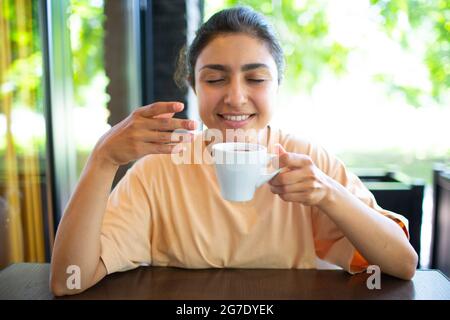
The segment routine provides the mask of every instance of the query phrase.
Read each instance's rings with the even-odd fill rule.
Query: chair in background
[[[410,242],[413,247],[419,256],[420,262],[421,236],[421,230],[423,209],[422,209],[425,185],[424,181],[417,179],[412,179],[400,173],[375,169],[365,169],[361,170],[353,170],[374,196],[377,202],[382,208],[402,215],[409,220],[409,224]]]
[[[432,263],[432,268],[438,269],[445,273],[450,278],[450,169],[441,164],[437,164],[434,168],[433,173],[433,194],[434,200],[433,211],[434,219],[433,228]]]

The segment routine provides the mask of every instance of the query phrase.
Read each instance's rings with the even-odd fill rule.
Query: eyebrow
[[[241,66],[241,71],[247,71],[255,69],[262,68],[269,69],[268,65],[267,65],[263,63],[252,63],[250,64],[246,64]],[[201,67],[199,71],[203,69],[210,69],[222,71],[229,71],[231,67],[219,64],[209,64]]]

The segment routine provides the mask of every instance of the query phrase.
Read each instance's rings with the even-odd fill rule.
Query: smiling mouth
[[[218,114],[218,116],[224,119],[229,121],[233,121],[238,122],[247,120],[255,116],[257,114],[253,113],[255,114],[244,114],[236,115],[222,114]]]

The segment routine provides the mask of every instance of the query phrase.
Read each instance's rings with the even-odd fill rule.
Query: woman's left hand
[[[310,157],[306,155],[294,153],[288,153],[281,145],[277,145],[279,159],[279,167],[284,169],[275,177],[269,182],[272,192],[279,195],[283,200],[293,202],[298,202],[305,205],[312,206],[318,205],[329,196],[331,188],[331,179],[315,165]]]

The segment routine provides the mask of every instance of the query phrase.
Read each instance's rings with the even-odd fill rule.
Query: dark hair
[[[185,45],[180,51],[177,62],[177,66],[174,77],[176,84],[181,87],[185,86],[186,80],[195,89],[195,77],[194,72],[197,59],[199,55],[209,42],[219,35],[233,33],[243,33],[260,39],[265,42],[268,47],[270,52],[274,59],[278,70],[278,83],[280,83],[283,75],[284,67],[284,58],[282,49],[275,35],[274,29],[263,15],[246,6],[238,6],[217,12],[197,30],[196,35],[188,50]]]

